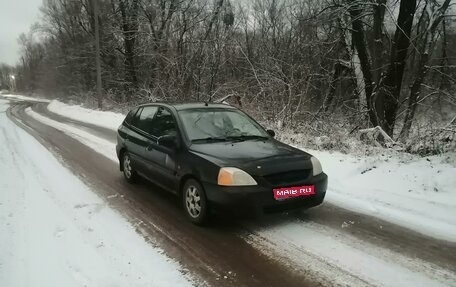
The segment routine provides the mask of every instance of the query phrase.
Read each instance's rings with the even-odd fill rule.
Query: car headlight
[[[219,170],[218,179],[218,185],[227,186],[246,186],[257,185],[257,183],[249,174],[242,170],[238,168],[232,167],[224,167]]]
[[[313,176],[315,176],[321,173],[322,173],[322,167],[320,161],[316,158],[312,156],[311,159],[311,161],[313,169]]]

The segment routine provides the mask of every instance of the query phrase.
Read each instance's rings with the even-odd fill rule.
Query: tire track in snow
[[[456,272],[456,243],[448,242],[425,236],[419,233],[394,224],[390,223],[378,218],[351,211],[329,204],[324,204],[318,208],[312,209],[306,213],[297,213],[296,217],[302,220],[316,222],[322,225],[329,226],[339,231],[342,231],[357,238],[378,246],[384,247],[413,258],[416,257],[424,261],[428,261],[442,268]],[[88,125],[84,122],[79,123],[73,119],[67,119],[50,111],[46,108],[46,104],[38,103],[32,106],[33,109],[44,116],[49,117],[55,120],[66,121],[71,124],[78,125]],[[105,133],[105,137],[116,138],[116,131],[100,127],[95,127],[93,132],[98,133]],[[355,224],[348,224],[352,222]]]
[[[246,235],[246,240],[261,250],[285,263],[291,261],[294,267],[303,270],[315,270],[317,274],[321,274],[316,278],[332,278],[331,284],[355,286],[371,285],[376,286],[450,286],[456,285],[456,274],[433,264],[416,258],[408,257],[394,251],[374,245],[327,226],[310,221],[294,220],[290,218],[286,220],[282,219],[272,219],[263,223],[260,227],[256,226],[251,227],[252,234]]]
[[[298,218],[305,217],[310,217],[311,221],[318,222],[322,228],[327,228],[326,224],[334,228],[336,224],[340,224],[345,222],[344,218],[357,217],[359,218],[368,219],[353,233],[353,228],[347,228],[344,230],[334,230],[339,233],[339,237],[352,233],[354,234],[353,240],[365,246],[368,241],[367,246],[385,248],[391,247],[392,251],[388,251],[390,256],[401,254],[403,262],[413,261],[413,257],[420,258],[415,262],[425,262],[430,261],[424,272],[428,275],[434,271],[439,272],[442,277],[447,279],[446,284],[453,284],[455,263],[454,256],[455,252],[446,253],[455,250],[454,245],[446,245],[443,241],[442,251],[436,250],[442,242],[433,240],[422,236],[417,236],[414,232],[401,228],[380,220],[372,220],[368,217],[360,215],[356,213],[339,209],[337,215],[330,215],[334,207],[328,205],[297,216]],[[342,285],[345,282],[351,282],[356,285],[369,285],[366,280],[373,280],[372,277],[366,276],[363,272],[350,270],[350,268],[344,267],[340,260],[331,262],[331,258],[328,258],[325,267],[333,269],[335,273],[339,272],[339,278]],[[267,254],[273,257],[278,256],[290,260],[291,258],[283,255],[279,255],[276,251],[284,247],[273,243],[267,238],[275,238],[269,233],[274,232],[267,229],[260,232],[266,232],[267,236],[260,236],[253,226],[252,233],[244,237],[247,241],[260,249]],[[288,255],[297,254],[303,258],[308,258],[312,262],[316,262],[316,257],[324,261],[315,250],[311,253],[297,243],[293,243]],[[314,272],[318,275],[318,270],[310,271],[312,266],[308,266],[300,269],[307,272],[306,276],[312,278],[310,273]],[[380,251],[370,256],[376,259],[382,260]],[[419,264],[409,264],[410,269],[421,270],[417,267]],[[425,248],[420,248],[420,242],[425,243],[425,241],[435,242],[435,244],[421,244]],[[351,248],[353,251],[353,246],[345,244],[342,248]],[[448,266],[453,268],[453,272],[444,270]],[[48,110],[45,116],[55,117]],[[390,228],[393,229],[393,232],[387,232],[387,236],[383,233]],[[78,124],[73,120],[68,120],[73,126]],[[289,232],[284,232],[281,236],[290,236]],[[110,138],[115,131],[104,131],[110,133]],[[308,223],[302,223],[298,224],[302,227]],[[338,239],[329,242],[338,243]],[[399,244],[395,243],[396,239],[399,239]],[[412,243],[410,249],[407,243]],[[261,247],[268,246],[267,250]],[[419,261],[423,258],[427,259],[424,261]],[[382,283],[379,278],[377,283]],[[396,233],[401,235],[397,238]],[[321,214],[323,219],[319,219]],[[297,260],[302,262],[302,259]]]
[[[174,196],[148,183],[136,185],[130,185],[125,182],[115,163],[69,136],[32,118],[24,112],[25,106],[17,106],[11,110],[12,118],[19,118],[32,129],[31,133],[38,137],[47,146],[62,156],[68,166],[77,174],[81,174],[86,182],[113,207],[120,211],[132,224],[137,226],[137,232],[149,239],[165,250],[167,255],[179,262],[191,272],[198,274],[211,286],[315,286],[314,282],[309,282],[306,277],[292,272],[273,261],[240,238],[238,234],[243,231],[241,227],[230,222],[216,227],[202,228],[195,226],[187,221],[184,214],[178,206]],[[118,193],[117,197],[107,197]]]

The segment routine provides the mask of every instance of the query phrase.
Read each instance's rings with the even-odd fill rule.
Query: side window
[[[144,108],[140,107],[137,112],[136,112],[132,118],[131,123],[132,126],[137,127],[139,120],[139,116],[141,113],[143,109]]]
[[[142,111],[139,113],[139,117],[136,125],[135,126],[139,129],[146,132],[150,133],[149,130],[153,120],[158,108],[153,106],[145,106],[147,107],[143,107]]]
[[[148,133],[157,137],[160,137],[166,135],[177,135],[177,128],[176,123],[173,116],[172,115],[168,110],[162,107],[160,107],[157,112],[154,118],[152,123],[149,127]]]
[[[129,125],[132,124],[132,121],[134,117],[138,110],[138,108],[134,108],[136,109],[131,110],[126,117],[124,121],[124,123],[129,124]]]

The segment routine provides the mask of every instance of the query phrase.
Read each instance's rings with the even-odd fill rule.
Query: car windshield
[[[194,109],[190,110],[185,110],[178,112],[181,118],[189,139],[194,142],[201,141],[218,141],[237,140],[260,139],[267,139],[270,137],[264,129],[246,115],[236,110],[220,109]]]

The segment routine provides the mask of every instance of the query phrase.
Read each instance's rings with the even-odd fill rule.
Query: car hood
[[[291,170],[308,169],[312,168],[310,160],[311,155],[305,152],[282,143],[273,139],[262,141],[252,140],[237,142],[226,142],[216,143],[194,144],[190,146],[190,151],[222,167],[238,167],[253,175],[261,175],[284,172]]]

